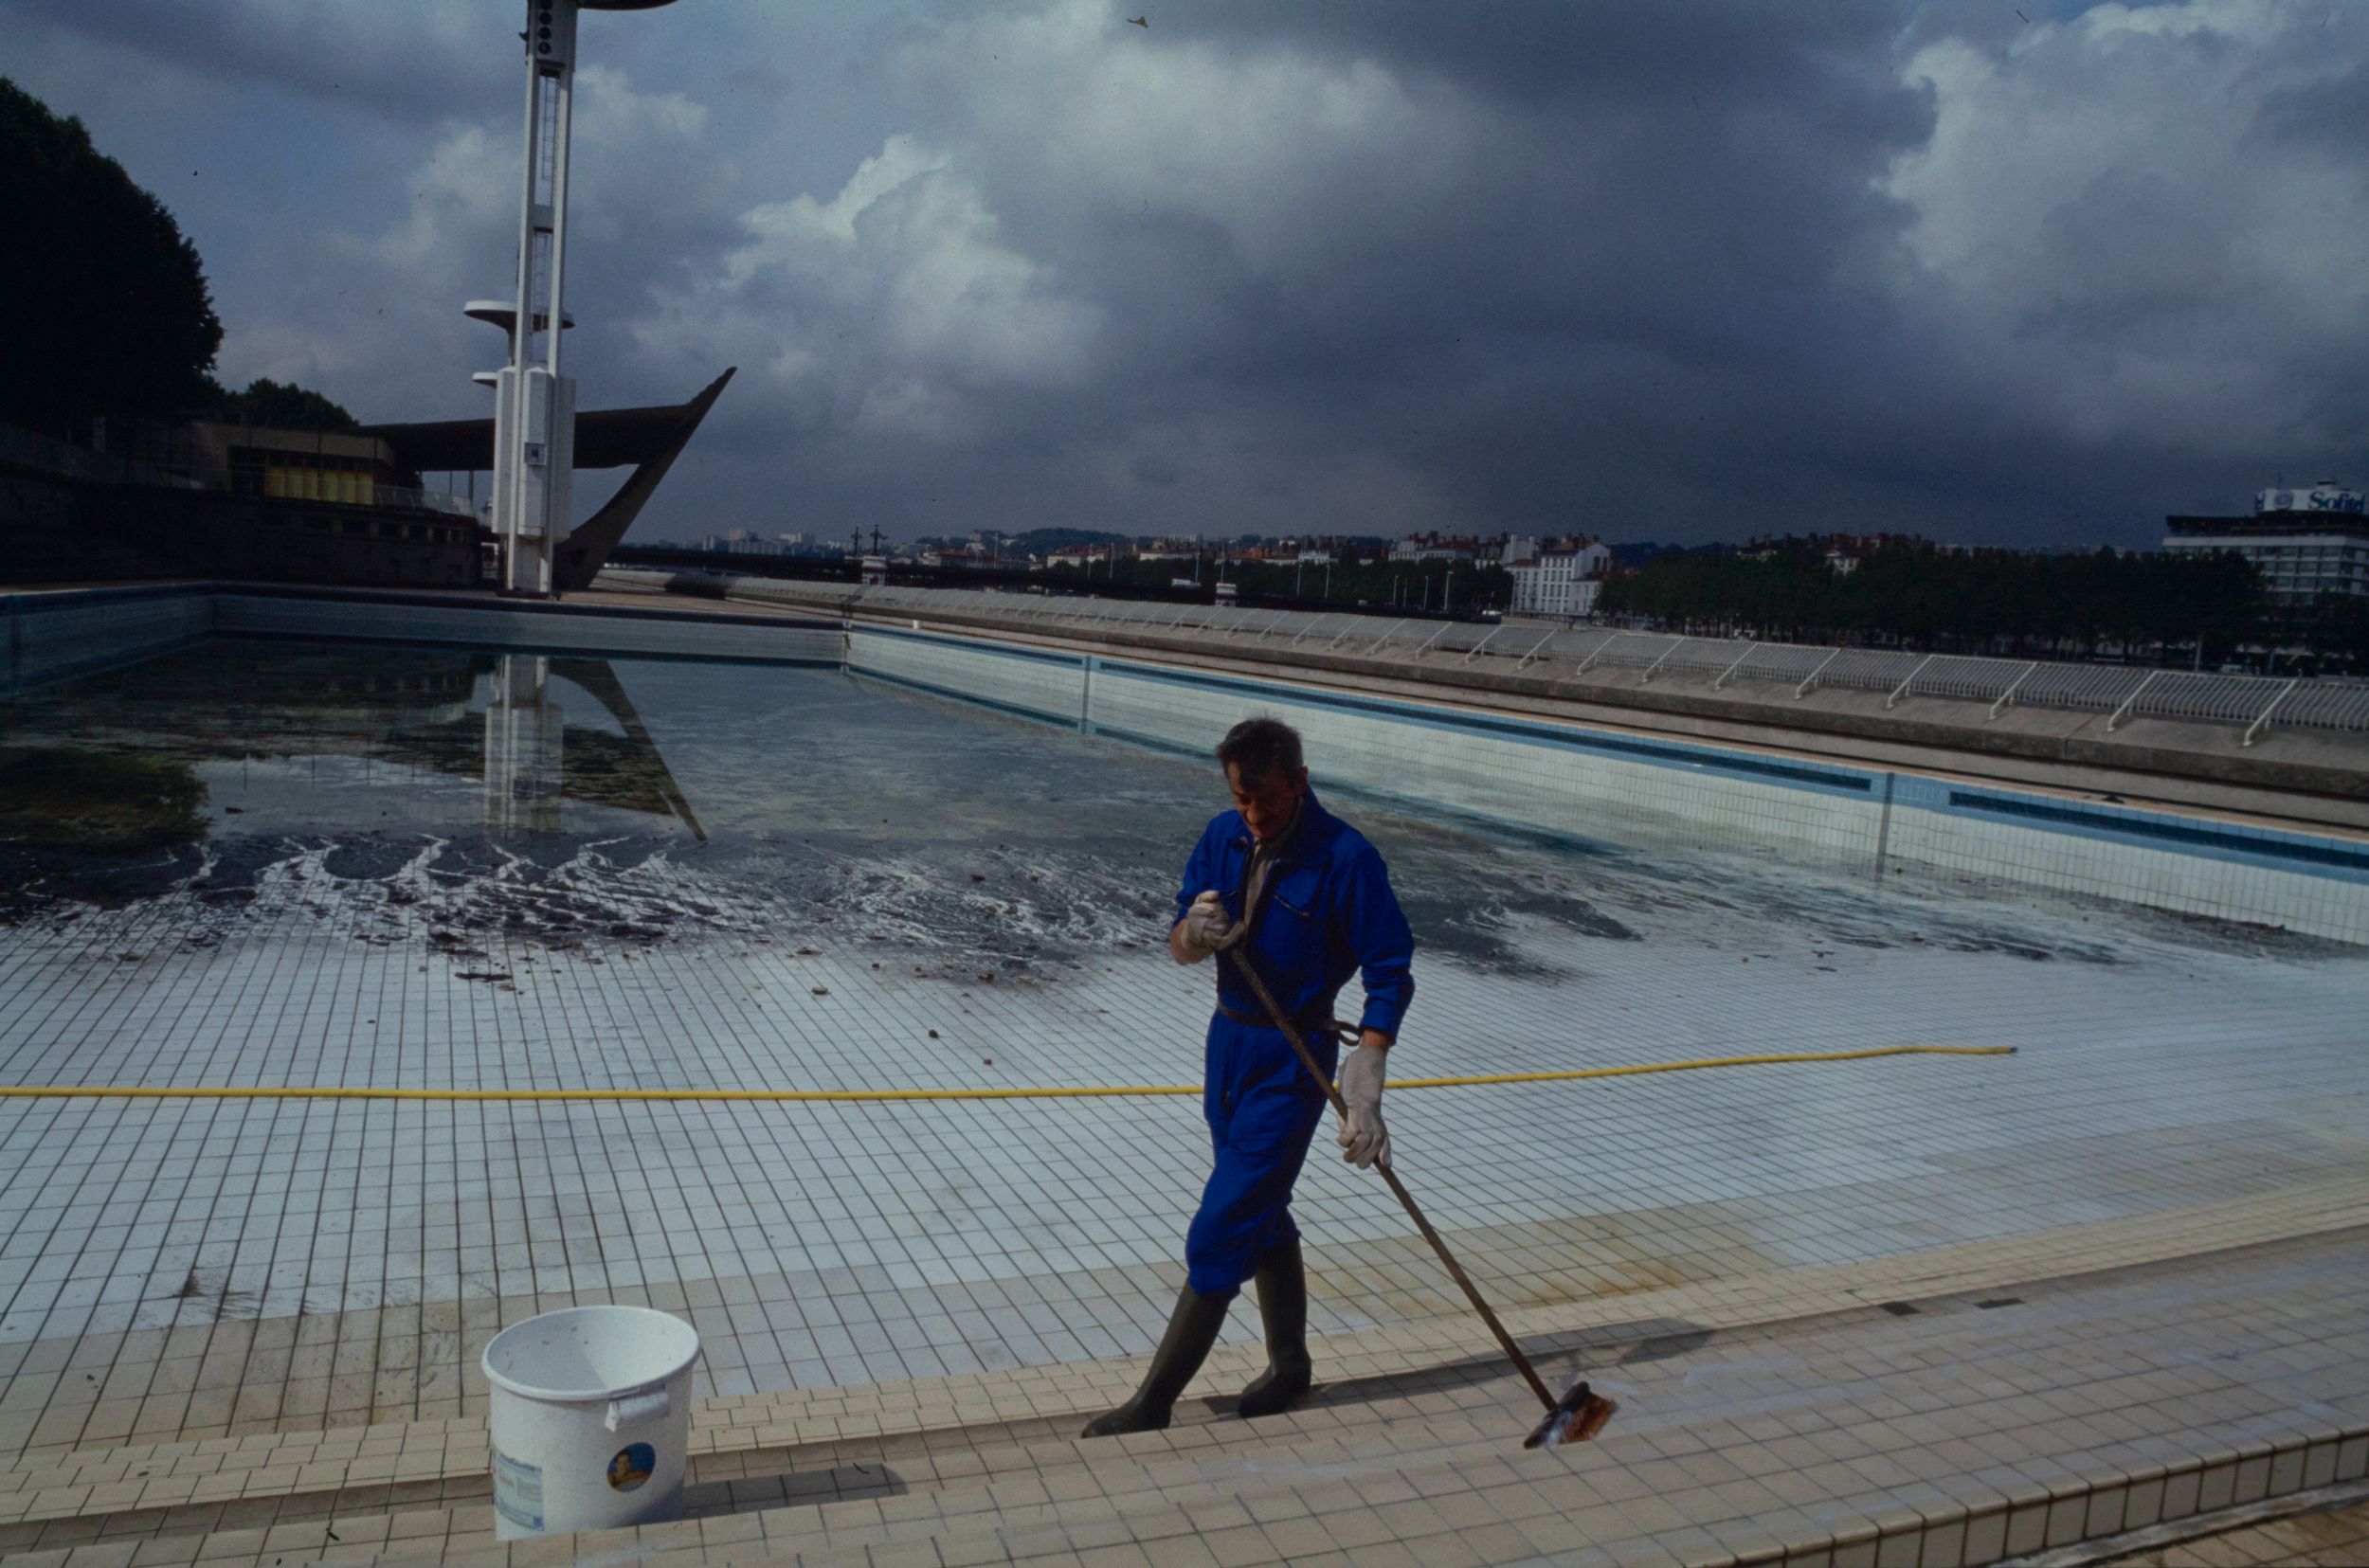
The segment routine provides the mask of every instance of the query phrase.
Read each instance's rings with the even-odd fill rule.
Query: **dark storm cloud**
[[[2285,85],[2266,94],[2255,129],[2260,135],[2271,141],[2305,150],[2318,155],[2356,163],[2369,159],[2369,66],[2355,65],[2340,74],[2320,80]]]
[[[1308,59],[1311,74],[1378,71],[1433,145],[1358,157],[1330,145],[1272,149],[1276,179],[1303,153],[1318,171],[1294,192],[1287,243],[1259,244],[1255,193],[1229,207],[1153,148],[1135,181],[1110,170],[1048,177],[1037,138],[1073,132],[1058,102],[1022,124],[978,113],[983,72],[997,101],[1045,97],[1030,61],[982,66],[987,36],[917,53],[921,134],[960,148],[1018,250],[1065,261],[1108,309],[1127,405],[1085,398],[1088,427],[1122,420],[1149,403],[1237,410],[1300,462],[1316,453],[1380,447],[1421,469],[1438,490],[1443,524],[1582,525],[1600,506],[1649,505],[1724,486],[1763,456],[1766,406],[1811,398],[1846,406],[1871,370],[1869,345],[1898,343],[1873,263],[1908,215],[1872,189],[1891,159],[1930,132],[1928,94],[1902,82],[1884,57],[1890,25],[1879,9],[1839,8],[1795,30],[1766,6],[1663,9],[1592,26],[1564,7],[1481,8],[1488,20],[1465,28],[1462,12],[1412,7],[1344,8],[1219,8],[1181,17],[1149,46],[1213,53],[1213,73],[1251,77],[1277,52]]]
[[[184,0],[10,0],[7,9],[23,24],[47,24],[171,68],[199,73],[229,87],[270,87],[323,103],[365,107],[390,118],[425,122],[454,114],[475,114],[497,91],[515,82],[515,61],[479,42],[471,13],[486,9],[459,0],[408,0],[392,5],[308,0],[275,7],[240,0],[190,5]],[[523,6],[504,4],[495,8],[515,32]]]
[[[685,396],[728,362],[743,371],[643,523],[649,534],[734,528],[925,532],[1069,522],[1138,531],[1561,529],[1691,540],[1804,527],[1905,528],[1964,540],[2146,542],[2165,511],[2236,507],[2271,468],[2360,474],[2369,441],[2351,369],[2369,344],[2360,95],[2369,43],[2349,13],[2269,0],[2103,7],[1709,0],[1587,8],[1551,0],[1192,0],[1168,11],[1087,0],[796,8],[710,1],[599,25],[579,117],[584,185],[570,296],[585,324],[571,342],[588,406]],[[367,218],[254,203],[251,259],[227,279],[228,369],[312,379],[374,415],[470,412],[482,333],[453,313],[507,271],[515,175],[507,8],[470,0],[396,7],[0,0],[0,16],[68,32],[126,72],[185,70],[321,99],[323,76],[350,72],[387,128],[336,134],[313,154],[326,172],[364,156],[412,171]],[[389,312],[356,321],[335,301],[356,296]]]
[[[1547,98],[1581,88],[1660,108],[1673,98],[1691,107],[1701,94],[1714,103],[1790,96],[1784,81],[1790,61],[1826,54],[1837,63],[1878,58],[1898,27],[1898,7],[1863,0],[1813,7],[1777,7],[1747,0],[1709,0],[1684,6],[1574,6],[1564,0],[1494,0],[1486,6],[1446,7],[1417,0],[1275,4],[1254,0],[1217,0],[1160,19],[1165,33],[1286,42],[1317,51],[1374,59],[1411,74],[1438,74],[1499,99]]]

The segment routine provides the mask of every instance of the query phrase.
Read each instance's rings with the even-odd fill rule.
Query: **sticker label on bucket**
[[[615,1490],[628,1492],[637,1489],[648,1480],[655,1469],[656,1459],[654,1447],[647,1443],[633,1443],[619,1451],[610,1460],[606,1472],[609,1486]]]
[[[538,1531],[544,1529],[542,1469],[512,1458],[496,1450],[493,1464],[494,1496],[496,1509],[503,1518],[522,1528]]]

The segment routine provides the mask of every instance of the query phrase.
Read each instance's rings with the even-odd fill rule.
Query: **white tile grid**
[[[2045,833],[1944,813],[1913,809],[1894,812],[1888,859],[2010,879],[2029,886],[2110,898],[2143,906],[2288,929],[2355,943],[2369,943],[2369,889],[2342,879],[2234,863],[2203,856],[2064,834]]]
[[[845,1380],[850,1355],[877,1378],[1143,1350],[1165,1307],[1142,1265],[1171,1265],[1205,1164],[1195,1101],[1161,1099],[850,1107],[496,1106],[12,1102],[0,1114],[19,1177],[0,1198],[0,1285],[14,1284],[0,1341],[441,1299],[761,1277],[783,1279],[761,1331],[742,1313],[711,1323],[717,1390]],[[1403,1072],[1495,1071],[1895,1042],[2021,1043],[2022,1058],[1738,1070],[1595,1084],[1401,1094],[1392,1104],[1408,1173],[1440,1224],[1462,1229],[1623,1215],[1568,1251],[1611,1289],[1688,1275],[1743,1249],[1771,1266],[1835,1261],[2193,1201],[2325,1168],[2358,1133],[2360,965],[2272,967],[2220,954],[2112,969],[1916,951],[1854,955],[1828,976],[1777,932],[1747,954],[1670,941],[1606,943],[1538,935],[1588,979],[1569,987],[1426,965]],[[525,946],[497,955],[523,982],[515,994],[456,982],[422,941],[380,948],[292,914],[209,950],[113,970],[85,997],[52,982],[56,967],[87,972],[82,941],[13,954],[6,995],[57,1000],[0,1027],[5,1058],[64,1080],[138,1077],[121,1049],[137,1018],[168,1020],[153,1076],[212,1081],[857,1085],[1191,1081],[1208,977],[1130,953],[1058,986],[962,985],[871,967],[877,945],[806,958],[725,943],[603,951],[599,967]],[[1404,1224],[1370,1179],[1342,1170],[1318,1145],[1298,1207],[1311,1238],[1335,1247],[1401,1236]],[[1040,1297],[976,1312],[939,1292],[1025,1283]],[[1363,1291],[1334,1308],[1344,1325],[1389,1313],[1388,1292]],[[2241,1060],[2226,1045],[2269,1017],[2280,1037]]]
[[[849,667],[858,673],[877,674],[1028,710],[1058,722],[1075,723],[1083,710],[1086,681],[1083,662],[1064,665],[876,633],[854,633],[849,640]]]

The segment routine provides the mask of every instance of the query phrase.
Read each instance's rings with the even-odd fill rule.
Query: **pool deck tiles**
[[[1444,1324],[1420,1350],[1393,1343],[1404,1329],[1324,1342],[1326,1383],[1300,1412],[1251,1426],[1222,1415],[1222,1393],[1254,1359],[1234,1351],[1189,1393],[1170,1431],[1089,1444],[1074,1437],[1079,1413],[1098,1408],[1131,1367],[1052,1368],[980,1379],[772,1397],[799,1408],[791,1428],[740,1422],[768,1399],[707,1404],[682,1523],[499,1546],[491,1540],[482,1427],[467,1420],[334,1433],[304,1446],[261,1437],[85,1455],[79,1474],[39,1476],[54,1517],[0,1526],[9,1560],[254,1561],[602,1562],[876,1561],[911,1548],[925,1561],[1304,1562],[1347,1551],[1355,1561],[1883,1564],[1955,1567],[2360,1478],[2369,1463],[2369,1327],[2352,1307],[2355,1282],[2369,1264],[2369,1227],[2355,1226],[2149,1265],[2092,1245],[2088,1271],[2020,1282],[2014,1304],[1973,1289],[1732,1328],[1639,1338],[1636,1323],[1567,1329],[1544,1358],[1550,1380],[1588,1368],[1624,1405],[1599,1442],[1528,1454],[1514,1446],[1535,1411],[1473,1329]],[[1998,1248],[1990,1273],[2040,1264]],[[1899,1288],[1865,1265],[1860,1296]]]

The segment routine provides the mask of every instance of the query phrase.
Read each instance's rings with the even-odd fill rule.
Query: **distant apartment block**
[[[704,536],[703,547],[707,551],[763,556],[780,556],[787,552],[784,544],[776,540],[760,537],[750,531],[742,529],[719,535],[712,533]]]
[[[1132,550],[1124,545],[1100,543],[1075,546],[1051,551],[1042,558],[1045,566],[1056,568],[1063,568],[1090,569],[1096,566],[1111,566],[1118,561],[1135,557]]]
[[[1393,543],[1390,548],[1389,558],[1394,563],[1444,561],[1452,564],[1478,560],[1482,550],[1482,542],[1474,538],[1444,536],[1435,532],[1407,536]]]
[[[2176,554],[2236,553],[2250,562],[2260,571],[2266,597],[2273,607],[2300,608],[2330,596],[2369,598],[2369,523],[2361,492],[2342,488],[2331,478],[2306,488],[2272,487],[2257,493],[2254,512],[2249,516],[2168,516],[2164,550]]]
[[[1515,614],[1575,617],[1591,614],[1612,558],[1609,549],[1598,541],[1578,538],[1540,541],[1524,538],[1517,542],[1529,552],[1519,559],[1508,554],[1506,566],[1512,582],[1511,612]]]
[[[972,544],[933,546],[921,549],[918,559],[923,566],[934,568],[956,568],[971,569],[989,569],[1000,564],[994,547]]]

